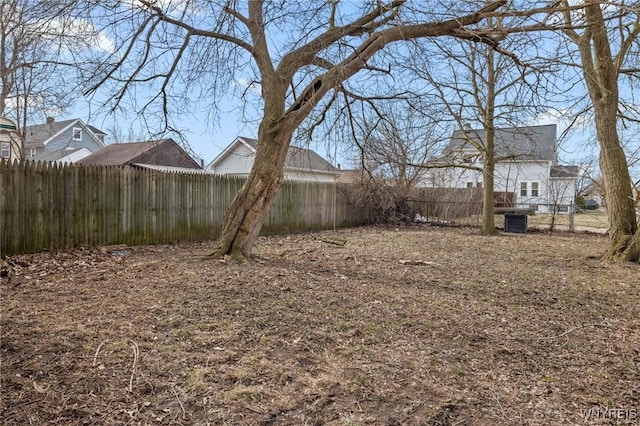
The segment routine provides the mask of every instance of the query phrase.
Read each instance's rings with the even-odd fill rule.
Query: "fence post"
[[[573,202],[571,202],[569,206],[569,228],[570,232],[575,232],[575,224],[574,220],[575,212],[575,206]]]

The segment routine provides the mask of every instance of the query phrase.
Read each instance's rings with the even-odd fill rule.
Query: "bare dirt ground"
[[[640,266],[603,263],[595,258],[606,249],[606,236],[532,233],[481,237],[476,230],[417,226],[406,228],[361,228],[301,235],[261,238],[255,250],[256,260],[248,265],[199,259],[214,243],[137,247],[111,251],[91,249],[11,257],[2,272],[1,375],[0,423],[7,425],[113,425],[117,424],[166,425],[246,424],[251,425],[509,425],[638,424],[640,393]],[[321,241],[334,235],[348,240],[344,247]]]

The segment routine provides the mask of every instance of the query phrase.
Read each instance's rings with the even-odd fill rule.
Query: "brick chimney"
[[[49,124],[53,124],[55,122],[55,118],[50,116],[46,118],[46,123]]]

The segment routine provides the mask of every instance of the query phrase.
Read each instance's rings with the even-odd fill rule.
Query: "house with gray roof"
[[[320,182],[334,182],[340,171],[315,152],[311,150],[297,147],[290,147],[285,160],[284,175],[286,180]],[[206,166],[206,170],[217,174],[244,177],[248,176],[253,165],[257,149],[258,140],[245,137],[238,137]]]
[[[188,154],[180,145],[170,138],[158,140],[137,142],[111,144],[92,154],[78,161],[78,163],[88,165],[121,166],[135,166],[167,171],[194,170],[202,169],[201,165]]]
[[[557,128],[555,124],[547,125],[495,129],[495,152],[494,191],[507,194],[513,194],[514,207],[527,208],[546,213],[567,211],[569,206],[574,202],[579,170],[578,166],[558,165],[557,146]],[[454,131],[448,143],[439,156],[431,159],[427,164],[428,170],[426,177],[421,186],[448,188],[467,188],[482,187],[483,183],[482,171],[483,159],[478,147],[484,147],[485,135],[484,129],[467,129]]]
[[[80,119],[74,119],[58,121],[49,116],[44,124],[27,126],[25,130],[25,158],[29,160],[64,162],[75,162],[105,147],[105,133],[94,127],[86,124]]]

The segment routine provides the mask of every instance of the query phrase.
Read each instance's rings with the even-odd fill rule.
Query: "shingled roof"
[[[340,171],[313,150],[291,146],[288,151],[284,165],[285,169],[292,169],[304,171],[311,171],[322,172],[337,173]],[[258,140],[246,137],[238,137],[230,146],[211,162],[209,167],[214,166],[220,162],[224,157],[232,152],[237,143],[244,143],[249,146],[251,150],[255,153],[257,149]]]
[[[25,144],[26,148],[39,147],[43,146],[46,141],[60,133],[71,126],[76,125],[83,126],[92,133],[96,140],[101,142],[104,140],[100,136],[104,137],[105,133],[102,131],[90,125],[86,125],[79,119],[68,119],[70,120],[57,121],[49,120],[47,123],[27,126],[25,130]]]
[[[557,161],[556,146],[556,124],[548,125],[495,129],[495,138],[496,156],[508,158],[515,160],[524,160]],[[469,139],[483,144],[485,137],[485,129],[471,129],[463,131],[459,130],[454,131],[448,144],[443,151],[443,158],[461,150],[476,151],[475,147],[470,143]]]
[[[337,172],[338,170],[332,165],[318,154],[312,150],[291,146],[288,151],[285,161],[285,168],[305,170],[323,171],[330,172]],[[257,139],[242,137],[242,139],[248,143],[255,151],[257,148]]]
[[[149,164],[190,168],[198,169],[202,167],[182,149],[176,142],[169,138],[160,140],[139,142],[111,144],[79,161],[81,164],[104,165],[120,165]]]

